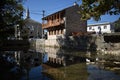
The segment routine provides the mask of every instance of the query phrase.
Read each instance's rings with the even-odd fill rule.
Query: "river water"
[[[10,50],[0,51],[0,64],[1,62],[0,69],[0,80],[120,80],[120,63],[119,56],[107,55],[101,53],[89,52],[85,52],[70,50],[69,49],[65,50],[58,48],[52,48],[48,47],[44,48],[40,47],[38,48],[23,50]]]

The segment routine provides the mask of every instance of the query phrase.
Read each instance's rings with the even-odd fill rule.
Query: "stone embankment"
[[[56,39],[49,39],[45,40],[43,39],[39,39],[31,41],[32,44],[31,45],[35,47],[41,47],[39,46],[50,47],[58,47],[63,48],[74,49],[88,51],[92,52],[93,51],[99,51],[106,54],[108,53],[109,54],[120,54],[120,42],[118,42],[118,39],[116,43],[113,37],[113,41],[115,42],[111,42],[112,37],[108,36],[107,35],[107,39],[104,35],[100,35],[92,34],[94,35],[79,36],[75,36],[63,37],[59,37]],[[110,40],[109,42],[109,38],[111,38]]]

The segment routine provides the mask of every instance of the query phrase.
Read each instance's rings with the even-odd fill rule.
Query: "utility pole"
[[[42,21],[42,33],[43,45],[43,49],[44,51],[42,53],[42,65],[44,61],[44,59],[45,47],[45,39],[43,39],[44,33],[44,28],[43,30],[44,25],[44,21],[45,11],[44,9],[42,12],[42,18],[43,16]],[[42,71],[44,71],[44,68],[42,66]],[[42,79],[44,77],[43,75]]]
[[[42,24],[44,27],[44,22],[45,10],[41,11],[43,12],[42,17],[43,15]],[[44,35],[44,29],[42,29],[42,39]]]
[[[43,12],[43,19],[45,15],[45,10],[41,11]]]

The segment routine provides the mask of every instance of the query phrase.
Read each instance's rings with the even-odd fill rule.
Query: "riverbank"
[[[10,50],[15,50],[13,51],[18,50],[24,50],[29,49],[30,45],[30,44],[28,40],[3,40],[1,41],[0,42],[0,49],[1,51]]]

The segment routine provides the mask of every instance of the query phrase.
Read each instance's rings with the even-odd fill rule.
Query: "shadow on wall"
[[[95,44],[96,38],[97,37],[91,36],[71,36],[65,37],[63,38],[62,36],[58,36],[57,39],[57,41],[60,46],[60,47],[64,48],[68,48],[80,50],[85,51],[96,51],[97,47],[96,42]]]

